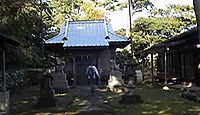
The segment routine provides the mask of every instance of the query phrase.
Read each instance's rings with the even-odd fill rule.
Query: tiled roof
[[[90,21],[69,21],[62,25],[60,31],[60,32],[57,36],[53,37],[46,41],[44,42],[47,44],[53,44],[60,43],[64,43],[63,47],[81,47],[100,46],[109,46],[109,42],[125,42],[129,41],[125,38],[113,33],[112,27],[110,23],[107,24],[106,21],[102,20],[92,20]],[[106,37],[107,35],[109,38],[110,39],[105,39]],[[64,37],[66,37],[66,39],[64,42]]]

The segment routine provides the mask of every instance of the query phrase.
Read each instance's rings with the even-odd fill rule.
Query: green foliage
[[[79,17],[80,12],[81,14],[80,6],[81,8],[81,4],[83,4],[83,1],[81,0],[52,0],[48,1],[48,3],[49,6],[52,11],[52,17],[55,18],[50,21],[51,25],[55,25],[56,27],[60,27],[60,25],[64,22],[65,18],[74,19],[72,20],[77,20]]]
[[[120,0],[105,0],[105,2],[102,2],[98,0],[84,0],[86,1],[80,0],[51,0],[48,2],[49,6],[53,12],[52,13],[52,17],[54,17],[50,23],[52,24],[50,25],[54,25],[59,28],[66,18],[72,20],[90,20],[101,19],[105,19],[106,17],[106,13],[109,12],[119,10],[125,7],[126,7],[127,4],[119,1]]]
[[[151,10],[153,7],[152,1],[151,3],[150,0],[131,0],[132,4],[133,11],[133,15],[135,12],[140,12],[144,10]]]
[[[79,18],[82,20],[90,20],[101,19],[105,19],[105,10],[99,9],[95,7],[96,5],[92,3],[94,2],[84,2],[81,6],[81,8],[84,13],[84,15]]]
[[[195,15],[192,7],[191,7],[187,5],[170,5],[165,9],[158,9],[154,8],[149,10],[150,16],[148,17],[140,17],[135,20],[132,26],[132,29],[131,34],[135,52],[139,55],[141,53],[137,53],[139,52],[165,40],[170,38],[175,35],[179,34],[184,31],[189,29],[195,25],[196,23]],[[125,29],[121,29],[115,32],[122,35],[125,35],[126,31]],[[145,67],[147,70],[150,66],[150,62],[147,61],[150,60],[146,58]],[[137,11],[141,11],[139,10],[134,10]],[[135,3],[135,7],[136,9],[136,5]],[[140,9],[139,5],[138,8]]]
[[[41,66],[41,49],[42,39],[40,38],[46,39],[47,37],[55,35],[56,32],[52,33],[49,33],[48,29],[53,26],[59,28],[66,18],[72,20],[78,20],[82,19],[86,20],[95,19],[106,19],[106,10],[112,11],[121,9],[121,8],[125,7],[125,3],[119,2],[119,0],[106,0],[106,2],[101,2],[98,0],[52,0],[47,1],[41,0],[0,0],[0,32],[12,37],[20,42],[20,46],[17,48],[12,46],[8,46],[7,49],[9,53],[7,55],[7,59],[8,67],[14,67],[12,68],[21,67],[36,67]]]
[[[143,50],[146,48],[148,48],[155,44],[167,39],[171,38],[173,36],[178,34],[184,30],[186,30],[188,29],[196,23],[195,18],[194,11],[193,13],[192,7],[185,5],[169,5],[166,10],[162,9],[155,9],[151,11],[151,16],[147,18],[143,17],[141,17],[135,20],[133,25],[132,26],[132,35],[136,52]]]
[[[194,8],[188,5],[169,5],[166,10],[162,9],[157,9],[151,10],[150,15],[151,13],[151,17],[172,17],[182,22],[181,25],[182,27],[186,27],[187,28],[189,26],[196,24],[196,20],[195,15],[193,9]],[[180,29],[184,29],[186,28],[182,28]]]
[[[115,33],[123,36],[126,36],[126,29],[122,29],[115,31]]]
[[[29,66],[33,67],[37,66],[40,62],[41,53],[38,47],[42,46],[41,45],[41,40],[39,37],[40,31],[41,33],[41,28],[42,22],[38,12],[39,12],[39,5],[37,0],[27,1],[29,0],[2,0],[0,3],[0,32],[12,37],[14,39],[20,42],[20,46],[18,48],[11,46],[7,46],[7,50],[8,54],[5,56],[9,57],[7,59],[6,57],[8,65],[7,66],[16,68],[17,67],[24,67]]]
[[[122,65],[125,61],[129,59],[130,55],[130,53],[126,50],[121,51],[123,52],[117,51],[116,54],[116,63]]]
[[[126,7],[127,7],[127,3],[125,2],[120,2],[120,0],[105,0],[105,2],[101,3],[101,5],[100,6],[105,8],[107,11],[112,11],[110,12],[114,11],[121,10]]]

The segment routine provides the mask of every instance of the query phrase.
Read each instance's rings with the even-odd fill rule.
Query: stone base
[[[133,104],[142,103],[143,102],[141,98],[142,97],[136,94],[128,96],[126,95],[122,95],[122,98],[119,103],[124,104]]]
[[[41,93],[41,97],[46,97],[44,98],[48,97],[46,98],[50,97],[54,97],[55,93],[55,90],[53,89],[49,89],[51,90],[42,90]]]
[[[55,90],[51,89],[52,90],[45,90],[41,91],[41,96],[35,106],[38,107],[55,107],[56,106],[56,102],[54,98]]]
[[[52,86],[56,93],[64,93],[68,92],[69,89],[68,82],[63,80],[64,81],[59,81],[57,80],[56,82],[56,80],[52,82]]]
[[[69,88],[54,88],[56,94],[57,93],[67,93],[69,90]]]
[[[121,86],[119,86],[109,87],[107,84],[107,91],[110,91],[116,93],[122,93],[124,90],[125,89]]]
[[[186,91],[181,93],[181,97],[186,99],[191,100],[198,102],[200,102],[200,92],[190,92]]]
[[[195,101],[200,102],[200,88],[198,87],[192,87],[187,89],[186,90],[185,88],[181,94],[181,97],[186,99]]]
[[[50,97],[46,98],[48,97],[43,98],[45,97],[40,97],[38,103],[37,102],[35,106],[38,107],[56,107],[56,103],[54,98],[52,97]]]
[[[0,92],[0,112],[8,112],[9,110],[9,92]]]

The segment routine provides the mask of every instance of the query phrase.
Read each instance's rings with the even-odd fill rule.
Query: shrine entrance
[[[89,83],[88,81],[86,73],[85,75],[86,69],[88,67],[89,63],[94,64],[95,64],[96,67],[98,67],[98,57],[90,56],[78,56],[80,57],[76,57],[75,62],[76,66],[75,64],[76,70],[76,83],[80,85],[80,84],[84,85],[82,84],[87,84]]]

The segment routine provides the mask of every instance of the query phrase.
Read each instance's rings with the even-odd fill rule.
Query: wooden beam
[[[77,77],[75,72],[77,71],[75,71],[76,67],[75,63],[76,65],[75,60],[76,62],[75,57],[73,57],[73,71],[74,83],[72,84],[76,85],[77,80],[76,76]]]

